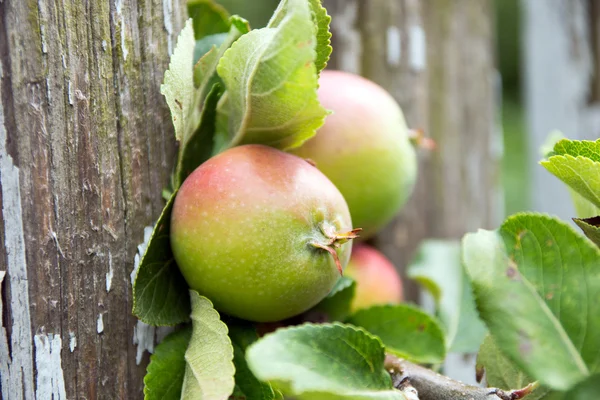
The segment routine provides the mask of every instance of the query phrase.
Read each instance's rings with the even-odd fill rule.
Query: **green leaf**
[[[499,347],[519,368],[545,386],[559,390],[565,390],[600,367],[600,354],[597,350],[597,344],[600,339],[600,270],[598,266],[600,251],[592,243],[578,235],[569,225],[544,215],[530,214],[520,214],[509,218],[497,232],[480,230],[477,234],[467,234],[463,241],[463,259],[472,282],[479,312]]]
[[[484,340],[480,348],[477,358],[477,369],[485,368],[485,375],[488,387],[495,387],[507,390],[511,390],[524,387],[535,381],[521,371],[517,366],[504,356],[490,335],[487,335]],[[540,387],[527,396],[527,400],[535,400],[540,399],[548,394],[548,389]]]
[[[552,155],[569,155],[573,157],[585,157],[597,162],[600,162],[600,139],[593,141],[576,141],[564,139],[557,142],[554,147]]]
[[[600,207],[600,139],[594,142],[588,141],[570,141],[565,139],[558,142],[555,146],[552,154],[548,159],[540,162],[546,169],[564,182],[582,196],[593,203],[596,207]]]
[[[331,41],[331,33],[329,30],[329,26],[332,18],[327,14],[327,10],[322,5],[320,0],[310,0],[310,4],[313,14],[314,23],[317,28],[316,40],[317,38],[316,50],[317,54],[315,63],[318,73],[325,68],[332,52]]]
[[[196,41],[194,52],[194,64],[195,66],[202,56],[209,52],[214,47],[218,48],[221,46],[228,36],[228,33],[220,33],[218,34],[210,35]]]
[[[234,323],[228,323],[229,335],[231,339],[234,351],[235,377],[236,389],[234,392],[234,396],[255,400],[276,400],[283,399],[282,394],[278,391],[273,389],[271,385],[267,383],[261,382],[254,376],[248,367],[245,357],[245,353],[247,348],[258,339],[256,329],[248,322],[238,320]]]
[[[180,153],[180,157],[177,165],[175,182],[177,188],[181,185],[187,177],[192,172],[212,155],[213,141],[215,131],[216,115],[216,107],[219,99],[223,93],[223,89],[221,85],[215,84],[206,99],[203,108],[199,127],[196,131],[189,139],[187,144]]]
[[[193,81],[193,62],[195,42],[192,21],[190,18],[186,23],[178,38],[176,47],[171,57],[169,65],[169,69],[165,72],[163,84],[161,86],[161,92],[164,96],[170,109],[177,140],[185,142],[189,136],[195,131],[199,121],[200,115],[200,109],[199,105],[201,101],[200,92],[194,88]]]
[[[594,217],[600,215],[600,207],[597,207],[588,200],[575,191],[573,189],[569,188],[570,193],[572,198],[576,213],[577,217],[582,218],[587,218]]]
[[[237,16],[230,17],[230,28],[228,33],[223,37],[215,37],[214,42],[220,41],[219,46],[215,43],[199,60],[195,65],[193,74],[194,86],[198,88],[203,93],[220,80],[216,74],[217,67],[220,60],[225,53],[239,37],[251,31],[248,22],[244,19]]]
[[[582,219],[576,218],[573,219],[576,224],[580,227],[587,237],[595,243],[600,248],[600,216],[595,217]]]
[[[180,400],[186,364],[184,355],[192,334],[191,327],[187,327],[183,329],[170,334],[156,347],[154,353],[150,358],[150,362],[147,368],[147,373],[144,379],[144,390],[145,400]]]
[[[172,326],[189,320],[190,306],[187,283],[181,274],[176,264],[171,250],[169,233],[170,229],[170,220],[172,208],[176,194],[176,191],[171,196],[155,226],[142,259],[133,284],[133,314],[147,324],[158,326]]]
[[[212,35],[228,31],[230,26],[229,15],[226,9],[212,0],[187,0],[188,16],[193,19],[193,23],[194,35],[196,40],[200,39],[206,36]]]
[[[445,357],[445,345],[444,334],[438,323],[428,314],[412,306],[402,304],[400,305],[392,305],[374,306],[366,309],[362,309],[351,315],[347,322],[365,329],[380,338],[386,346],[386,350],[400,357],[416,362],[433,364],[442,362]]]
[[[191,316],[193,329],[189,345],[185,354],[186,366],[181,399],[225,400],[232,394],[235,386],[234,379],[235,368],[233,362],[233,347],[229,338],[227,325],[221,321],[218,313],[213,307],[212,302],[194,291],[190,291],[192,310]]]
[[[407,274],[411,279],[415,279],[431,293],[435,300],[438,318],[442,322],[446,335],[446,342],[451,352],[476,352],[482,342],[486,330],[485,326],[478,316],[476,311],[470,283],[462,265],[459,243],[454,241],[436,240],[426,240],[420,245],[415,258],[408,269]]]
[[[331,291],[318,305],[313,308],[313,311],[316,311],[325,313],[330,321],[344,321],[350,313],[350,308],[354,294],[355,296],[356,285],[355,281],[348,277],[343,276],[339,279],[334,287]]]
[[[217,68],[218,73],[225,83],[227,90],[219,105],[221,135],[226,138],[225,143],[229,146],[250,143],[264,144],[283,149],[297,147],[314,135],[317,129],[323,124],[327,112],[320,104],[317,97],[318,77],[316,65],[316,31],[309,3],[305,0],[283,0],[270,23],[266,28],[251,31],[234,43],[221,59]]]
[[[573,388],[564,396],[563,400],[596,400],[600,399],[600,374],[596,374],[589,377],[584,381],[579,383]]]
[[[261,381],[269,381],[287,396],[293,396],[298,399],[316,400],[345,399],[363,400],[372,399],[405,400],[403,393],[392,388],[391,378],[384,368],[384,349],[382,343],[376,337],[361,329],[336,323],[315,325],[307,324],[297,327],[280,329],[273,333],[267,335],[249,347],[246,353],[246,359],[251,370]]]

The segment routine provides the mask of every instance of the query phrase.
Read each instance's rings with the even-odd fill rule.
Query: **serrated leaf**
[[[314,135],[317,129],[323,124],[327,112],[320,104],[317,97],[318,77],[316,66],[316,29],[309,4],[306,0],[283,0],[271,21],[267,27],[249,32],[234,43],[221,59],[217,68],[218,73],[225,83],[227,90],[219,105],[221,135],[227,138],[226,145],[231,146],[250,143],[264,144],[283,149],[297,147]]]
[[[600,207],[600,156],[598,155],[600,151],[600,140],[595,142],[587,141],[572,141],[564,139],[558,142],[555,146],[552,155],[546,160],[540,162],[546,169],[564,182],[572,189],[591,202],[597,207]]]
[[[600,248],[600,216],[595,217],[582,219],[576,218],[573,219],[576,224],[580,227],[587,237],[595,243]]]
[[[416,362],[434,364],[442,362],[445,357],[445,343],[444,334],[438,323],[427,313],[412,306],[403,304],[399,305],[392,305],[374,306],[366,309],[362,309],[351,315],[347,322],[365,329],[380,338],[388,351],[400,357]]]
[[[233,323],[228,323],[229,335],[231,339],[234,351],[235,377],[236,388],[234,391],[234,398],[240,398],[242,395],[244,399],[261,400],[279,400],[284,398],[279,391],[273,389],[271,385],[267,383],[259,381],[252,373],[248,367],[245,357],[246,348],[259,339],[255,327],[249,323],[244,321],[237,320]]]
[[[172,208],[176,194],[176,192],[171,195],[155,226],[142,259],[133,284],[133,314],[145,323],[156,326],[172,326],[189,320],[190,306],[187,283],[181,274],[174,260],[170,244],[170,219]]]
[[[205,100],[199,126],[195,133],[190,137],[188,143],[181,152],[176,171],[176,187],[179,187],[189,175],[192,172],[205,161],[211,157],[212,153],[216,119],[216,109],[218,101],[223,93],[223,89],[221,85],[215,84]]]
[[[249,22],[238,16],[232,16],[230,19],[230,28],[228,33],[224,36],[214,38],[215,42],[220,40],[220,43],[215,43],[199,60],[194,66],[193,79],[194,77],[194,86],[200,90],[200,92],[204,92],[218,81],[218,77],[216,74],[217,66],[221,58],[224,54],[238,38],[250,31]]]
[[[229,14],[225,8],[211,0],[188,0],[187,3],[188,15],[193,21],[194,35],[196,40],[200,39],[207,36],[229,31],[230,24],[229,19]]]
[[[270,382],[277,387],[287,396],[309,400],[350,399],[360,400],[375,399],[406,400],[402,393],[392,388],[391,378],[384,368],[384,349],[381,341],[364,330],[335,323],[315,325],[307,324],[297,327],[281,329],[264,337],[249,347],[246,354],[248,365],[253,373],[261,380]]]
[[[470,284],[462,265],[459,242],[439,240],[427,240],[421,244],[414,259],[408,269],[407,274],[411,279],[415,279],[431,293],[435,300],[437,312],[436,313],[444,328],[446,337],[446,342],[451,352],[476,352],[484,337],[486,330],[485,326],[477,314]]]
[[[233,347],[229,338],[227,325],[221,321],[219,314],[208,299],[194,291],[190,291],[192,310],[191,316],[192,322],[192,334],[185,356],[186,366],[181,399],[226,400],[232,394],[235,386],[234,379],[235,368],[233,362]]]
[[[163,84],[161,86],[161,92],[164,96],[170,109],[175,132],[176,139],[180,141],[186,141],[188,136],[196,129],[200,116],[200,110],[199,105],[201,100],[199,91],[194,88],[193,81],[193,62],[195,42],[192,21],[190,18],[186,23],[178,38],[176,46],[170,60],[169,69],[165,72]]]
[[[150,358],[150,362],[147,368],[147,373],[144,379],[144,395],[145,400],[180,400],[186,364],[184,356],[187,347],[192,333],[191,327],[190,326],[170,334],[159,344],[155,348],[154,353]]]
[[[519,368],[545,386],[558,390],[565,390],[600,367],[600,354],[597,350],[597,344],[600,339],[600,270],[598,266],[600,251],[592,243],[578,235],[569,225],[544,215],[532,214],[519,214],[508,219],[498,231],[483,231],[466,235],[463,241],[463,259],[472,283],[480,315],[485,322],[499,347]]]
[[[329,321],[344,321],[350,313],[350,309],[353,297],[355,296],[356,285],[355,281],[348,277],[342,276],[336,283],[334,287],[330,292],[318,305],[313,308],[313,311],[321,312],[327,315]]]
[[[317,42],[316,49],[317,55],[315,63],[318,73],[325,68],[332,52],[331,41],[331,33],[329,29],[331,18],[328,14],[326,9],[322,5],[320,0],[310,0],[310,4],[313,14],[314,23],[317,28],[317,32],[316,36]]]
[[[577,141],[566,139],[564,139],[557,142],[554,147],[551,155],[569,155],[573,157],[585,157],[597,162],[600,162],[600,139],[593,141],[581,140],[583,141]]]
[[[484,368],[487,386],[500,388],[506,390],[511,390],[524,387],[531,383],[535,380],[530,378],[502,354],[501,350],[497,346],[491,336],[487,335],[481,345],[477,358],[477,369]],[[537,400],[542,398],[548,394],[548,389],[540,387],[526,397],[529,400]]]
[[[218,48],[221,46],[228,36],[228,33],[220,33],[218,34],[210,35],[196,41],[194,52],[194,65],[196,65],[200,58],[207,53],[214,47]],[[196,84],[196,70],[195,68],[194,80]],[[200,84],[195,85],[198,87]]]

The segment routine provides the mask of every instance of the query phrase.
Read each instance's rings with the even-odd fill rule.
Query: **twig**
[[[485,388],[464,384],[460,382],[439,374],[431,370],[409,362],[392,355],[387,354],[385,361],[385,368],[391,375],[395,387],[402,390],[408,386],[412,386],[418,393],[418,400],[518,400],[523,398],[529,394],[538,387],[538,383],[533,383],[524,388],[507,392],[496,388]]]

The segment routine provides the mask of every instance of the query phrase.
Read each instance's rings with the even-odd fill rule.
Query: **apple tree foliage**
[[[210,0],[193,0],[187,5],[190,17],[177,41],[161,90],[171,111],[179,152],[170,185],[163,193],[168,200],[150,238],[135,275],[133,313],[147,325],[176,327],[154,350],[144,381],[146,399],[237,399],[264,400],[288,398],[317,400],[340,399],[416,399],[418,395],[399,382],[386,364],[386,356],[438,369],[448,352],[478,352],[478,376],[485,371],[486,385],[508,390],[529,386],[527,399],[600,399],[600,215],[582,215],[574,220],[582,234],[565,222],[543,214],[526,213],[509,217],[498,230],[467,234],[461,244],[436,241],[425,242],[409,270],[409,276],[422,284],[435,300],[434,316],[411,305],[377,306],[349,314],[356,283],[344,276],[322,302],[287,326],[260,338],[255,324],[218,314],[210,300],[188,289],[172,255],[169,239],[169,222],[173,200],[181,183],[198,166],[213,155],[238,144],[261,143],[285,150],[296,147],[314,135],[328,113],[317,100],[318,74],[327,64],[331,52],[329,27],[330,19],[319,0],[282,0],[266,28],[253,30],[240,16],[232,16]],[[600,142],[563,140],[559,141],[541,164],[570,187],[580,209],[600,211]],[[470,388],[474,393],[495,394],[479,388]],[[330,322],[311,321],[318,314]],[[455,384],[440,379],[439,386]],[[459,399],[452,395],[436,398]]]

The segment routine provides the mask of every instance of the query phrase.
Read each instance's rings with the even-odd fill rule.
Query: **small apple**
[[[314,161],[316,165],[339,189],[348,203],[354,225],[362,227],[361,240],[375,234],[394,217],[406,202],[413,190],[417,171],[416,153],[409,137],[409,132],[401,109],[392,96],[380,86],[360,76],[339,71],[323,70],[320,76],[318,94],[321,104],[332,112],[315,136],[296,149],[291,150],[292,153]]]
[[[338,189],[316,168],[301,158],[269,147],[258,145],[246,145],[230,149],[210,159],[196,169],[181,185],[173,206],[170,239],[175,260],[190,287],[212,300],[218,310],[239,318],[262,322],[278,321],[302,313],[316,304],[328,294],[338,279],[350,256],[352,238],[356,237],[356,230],[352,230],[348,206]]]
[[[352,312],[375,305],[396,304],[400,303],[403,299],[403,292],[401,279],[391,261],[384,256],[380,251],[370,246],[363,244],[354,245],[350,261],[345,271],[345,276],[353,278],[356,282],[356,292],[351,307]]]

